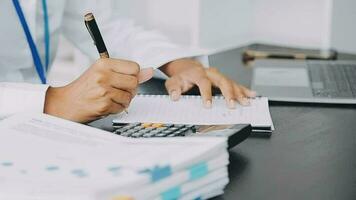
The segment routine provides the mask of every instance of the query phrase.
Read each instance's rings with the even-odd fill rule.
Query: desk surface
[[[250,138],[234,148],[230,152],[230,162],[229,170],[230,182],[226,189],[225,194],[215,199],[321,199],[356,199],[356,106],[324,105],[280,103],[276,102],[270,105],[271,113],[276,130],[270,138]],[[219,65],[218,68],[233,79],[246,85],[250,85],[251,68],[244,66],[240,61],[241,49],[235,49],[209,57],[209,59],[213,66]],[[163,86],[161,81],[151,81],[141,88],[142,93],[149,89],[151,93],[162,93]],[[110,118],[94,122],[95,126],[107,129],[110,125]]]

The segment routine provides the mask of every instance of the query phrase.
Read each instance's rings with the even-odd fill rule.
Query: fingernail
[[[241,98],[240,101],[241,105],[245,106],[249,106],[250,104],[250,103],[249,99],[245,98]]]
[[[212,106],[212,104],[211,100],[207,100],[204,105],[205,105],[205,108],[209,108],[209,110]]]
[[[257,96],[257,92],[255,91],[250,91],[249,93],[250,97],[256,97]]]
[[[235,109],[236,107],[236,103],[234,99],[230,99],[228,102],[228,107],[231,109]]]
[[[171,100],[176,101],[179,99],[179,95],[177,91],[172,91],[171,94]]]

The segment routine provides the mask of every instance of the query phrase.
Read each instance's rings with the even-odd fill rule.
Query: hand
[[[231,80],[227,77],[219,72],[216,68],[204,68],[199,62],[189,59],[180,59],[171,62],[162,67],[162,71],[171,77],[166,81],[165,85],[168,92],[172,100],[176,101],[180,98],[181,94],[191,89],[195,85],[199,86],[199,90],[202,97],[204,106],[208,108],[212,107],[212,87],[216,87],[221,90],[222,94],[225,98],[227,106],[232,109],[236,107],[236,101],[243,105],[249,105],[249,98],[256,96],[256,92],[254,92],[241,85],[238,84]]]
[[[151,78],[153,74],[153,69],[140,70],[139,65],[133,62],[123,60],[111,59],[99,59],[82,75],[78,79],[66,86],[57,88],[51,87],[47,90],[45,104],[44,112],[48,114],[78,122],[88,122],[107,115],[121,112],[128,107],[132,99],[135,95],[138,84]]]

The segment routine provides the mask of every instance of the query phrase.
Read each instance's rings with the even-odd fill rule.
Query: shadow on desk
[[[233,151],[235,152],[230,152],[230,159],[229,159],[231,164],[229,166],[229,177],[234,179],[234,181],[237,181],[238,179],[245,170],[246,168],[249,164],[249,160],[243,155],[237,151]]]
[[[229,178],[230,180],[229,185],[236,185],[240,178],[244,173],[245,170],[248,169],[248,165],[250,164],[248,158],[243,155],[238,151],[238,147],[236,147],[235,146],[234,151],[230,151],[229,157],[230,163],[228,167],[229,169]],[[223,196],[220,196],[213,198],[213,200],[220,200],[224,199]]]

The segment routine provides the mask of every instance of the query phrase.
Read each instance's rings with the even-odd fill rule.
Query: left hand
[[[249,105],[249,98],[256,97],[256,92],[250,90],[243,86],[236,83],[221,73],[215,68],[204,68],[202,64],[194,60],[190,59],[179,59],[166,64],[160,69],[170,77],[165,84],[167,90],[172,100],[177,101],[180,97],[182,93],[186,92],[196,85],[199,87],[199,90],[203,100],[203,105],[207,108],[212,107],[212,87],[216,87],[221,90],[222,94],[225,98],[227,106],[232,109],[236,107],[236,101],[243,105]]]

